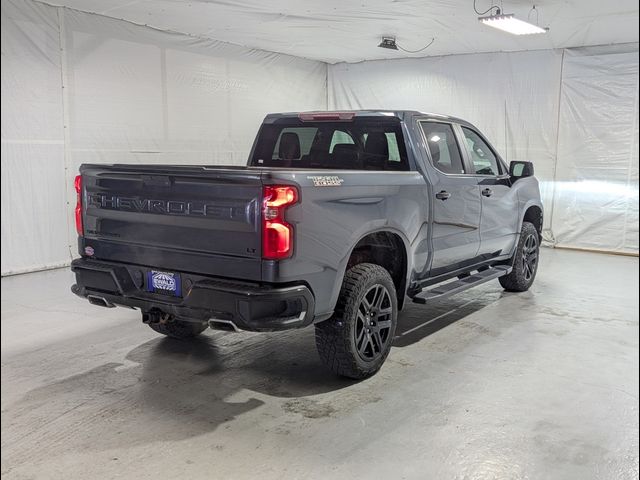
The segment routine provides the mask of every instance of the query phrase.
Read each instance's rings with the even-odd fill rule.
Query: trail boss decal
[[[337,186],[341,186],[344,180],[337,176],[307,176],[307,179],[311,180],[316,187]]]

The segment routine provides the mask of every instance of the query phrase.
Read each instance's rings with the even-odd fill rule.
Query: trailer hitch
[[[142,314],[142,319],[143,323],[148,324],[152,324],[159,323],[164,324],[170,322],[172,319],[172,315],[164,312],[158,308],[154,308]]]

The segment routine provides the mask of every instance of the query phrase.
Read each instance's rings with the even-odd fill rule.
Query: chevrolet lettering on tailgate
[[[232,220],[245,218],[247,213],[246,208],[239,206],[215,204],[199,201],[164,200],[158,199],[149,199],[134,197],[127,197],[97,193],[88,196],[89,205],[99,208],[106,209],[137,212],[174,215],[201,216],[220,218]]]

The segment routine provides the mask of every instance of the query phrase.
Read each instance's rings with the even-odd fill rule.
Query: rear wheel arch
[[[378,230],[364,235],[355,245],[351,251],[346,265],[343,274],[355,265],[362,263],[370,263],[379,265],[388,271],[394,283],[399,309],[403,307],[407,283],[407,274],[409,270],[409,260],[407,242],[399,233],[391,230]]]

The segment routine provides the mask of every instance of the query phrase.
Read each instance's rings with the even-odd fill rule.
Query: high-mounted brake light
[[[293,252],[293,227],[284,219],[286,208],[298,202],[298,192],[296,188],[292,186],[265,186],[263,192],[263,206],[262,231],[263,235],[262,244],[262,257],[266,259],[276,260],[290,257]]]
[[[83,236],[82,210],[82,175],[77,175],[74,181],[74,185],[77,195],[77,201],[75,209],[75,223],[77,232],[79,236]]]
[[[341,111],[334,112],[308,112],[299,114],[299,119],[304,122],[305,121],[351,121],[355,116],[355,112]]]

